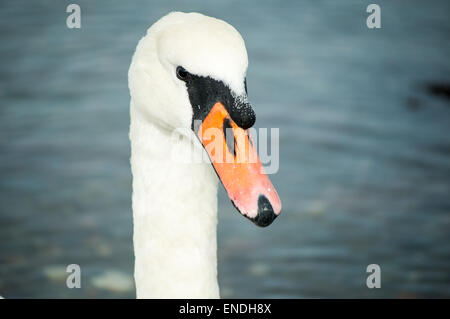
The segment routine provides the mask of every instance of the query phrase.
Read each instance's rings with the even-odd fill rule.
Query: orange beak
[[[281,211],[281,201],[274,187],[266,174],[253,144],[249,131],[241,128],[234,122],[222,103],[217,102],[212,108],[202,123],[197,133],[200,140],[208,154],[213,166],[227,193],[232,202],[239,212],[261,227],[269,226]]]

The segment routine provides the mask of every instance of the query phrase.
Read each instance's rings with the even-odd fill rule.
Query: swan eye
[[[189,73],[183,68],[184,67],[178,66],[176,70],[176,72],[177,78],[183,81],[186,81],[188,77]]]

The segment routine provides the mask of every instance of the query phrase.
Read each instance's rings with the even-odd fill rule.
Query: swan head
[[[224,186],[232,202],[239,212],[259,226],[267,226],[281,213],[281,203],[277,193],[264,171],[254,148],[249,130],[255,123],[255,113],[248,100],[246,82],[248,59],[244,41],[236,29],[224,21],[196,13],[172,12],[159,20],[149,28],[145,37],[140,40],[133,58],[129,71],[129,85],[133,106],[146,121],[168,130],[189,129],[195,137],[192,142],[203,145],[219,178]],[[215,142],[213,148],[208,142],[212,140]]]

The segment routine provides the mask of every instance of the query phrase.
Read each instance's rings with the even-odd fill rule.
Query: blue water
[[[249,56],[248,85],[250,98],[257,114],[257,127],[280,127],[280,171],[271,177],[283,201],[283,213],[268,229],[257,228],[237,213],[220,189],[218,240],[219,278],[223,298],[300,297],[450,297],[450,104],[448,99],[430,94],[426,88],[429,83],[450,83],[449,1],[378,1],[382,11],[382,29],[370,31],[365,25],[367,1],[283,1],[281,5],[266,1],[249,2],[239,1],[91,1],[81,0],[82,29],[70,30],[65,26],[67,1],[10,1],[0,3],[0,293],[7,298],[135,297],[132,281],[133,268],[131,194],[131,177],[129,165],[129,97],[127,85],[127,70],[136,45],[148,26],[171,10],[197,11],[226,20],[237,28],[245,39]],[[82,268],[82,288],[67,289],[65,267],[74,262]],[[381,266],[381,289],[366,288],[366,266],[373,263]]]

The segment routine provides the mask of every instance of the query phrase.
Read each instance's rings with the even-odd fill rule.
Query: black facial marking
[[[236,157],[236,148],[234,135],[229,117],[224,120],[223,127],[223,131],[228,149],[233,156]]]
[[[194,121],[198,120],[203,121],[206,117],[215,103],[220,102],[222,103],[228,112],[232,120],[240,127],[244,129],[248,129],[254,125],[256,119],[255,114],[250,104],[245,100],[236,97],[232,95],[230,88],[221,81],[216,80],[210,77],[204,77],[189,73],[185,80],[191,105],[193,109],[192,130],[197,131],[197,127],[194,128]]]

